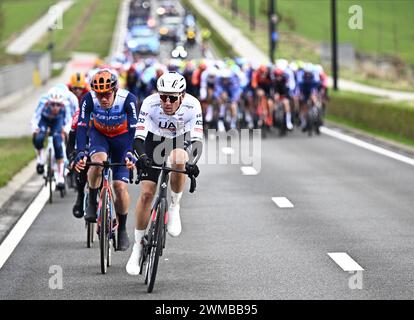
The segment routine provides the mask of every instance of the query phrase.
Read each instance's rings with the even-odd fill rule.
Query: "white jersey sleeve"
[[[192,116],[190,122],[190,132],[191,140],[194,141],[202,141],[203,139],[203,124],[202,111],[200,103],[195,97],[193,102],[194,108],[192,114]]]
[[[67,95],[67,99],[70,105],[70,108],[71,116],[73,116],[78,108],[79,108],[79,102],[77,96],[72,92],[68,90]]]
[[[41,118],[41,115],[46,102],[47,102],[47,95],[43,95],[40,100],[36,108],[31,120],[31,125],[32,133],[33,133],[39,128],[38,125]]]
[[[155,101],[153,95],[152,95],[144,99],[144,100],[141,106],[139,114],[138,119],[135,136],[135,138],[139,138],[145,140],[148,134],[149,129],[152,128],[151,123],[152,122],[151,115],[151,110],[153,107]]]
[[[64,103],[65,113],[63,129],[67,134],[70,132],[72,121],[71,106],[68,100]]]

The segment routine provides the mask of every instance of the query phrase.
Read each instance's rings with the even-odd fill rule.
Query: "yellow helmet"
[[[84,74],[79,72],[77,72],[71,75],[70,83],[72,87],[82,88],[86,88],[87,86],[87,84],[86,79]]]

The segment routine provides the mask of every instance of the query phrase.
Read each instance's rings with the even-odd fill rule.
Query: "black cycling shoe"
[[[74,206],[73,207],[73,215],[77,218],[82,218],[84,215],[83,204],[83,200],[78,198]]]
[[[38,163],[36,167],[36,170],[39,175],[42,175],[44,172],[44,165]]]
[[[130,245],[129,237],[127,231],[124,229],[119,229],[118,227],[118,241],[117,250],[120,251],[127,251]]]
[[[92,222],[92,223],[96,222],[97,216],[96,210],[97,211],[96,205],[94,206],[90,204],[89,205],[87,208],[86,213],[84,217],[87,222]]]

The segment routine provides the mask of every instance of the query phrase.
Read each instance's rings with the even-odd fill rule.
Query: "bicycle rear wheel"
[[[108,195],[107,190],[103,190],[102,198],[102,202],[100,212],[100,224],[101,222],[100,229],[99,237],[100,245],[100,253],[101,273],[103,274],[107,274],[108,258],[109,241],[108,226],[108,214],[109,216],[108,207]]]
[[[157,209],[157,217],[152,229],[153,233],[151,236],[149,256],[148,257],[148,262],[147,275],[148,283],[147,292],[152,293],[155,282],[157,271],[159,259],[164,241],[163,238],[165,236],[164,229],[164,220],[166,208],[166,203],[165,199],[161,199],[160,203]]]

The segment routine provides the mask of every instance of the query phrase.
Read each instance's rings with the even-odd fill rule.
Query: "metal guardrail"
[[[30,53],[26,55],[26,61],[21,63],[0,68],[0,99],[26,88],[31,87],[39,86],[47,81],[51,77],[52,63],[50,52],[45,53]]]

